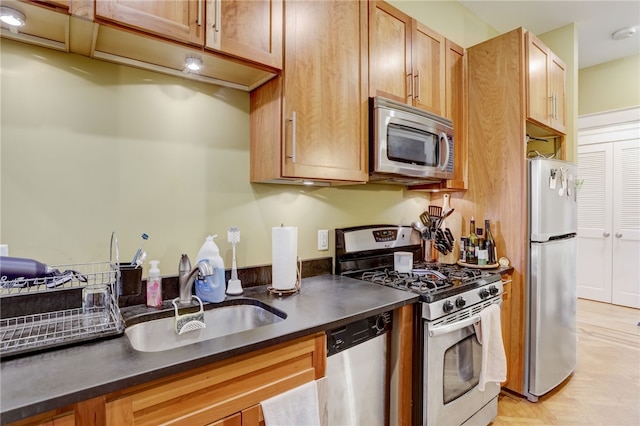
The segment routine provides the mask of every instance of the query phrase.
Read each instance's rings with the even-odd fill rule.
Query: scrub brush
[[[204,313],[203,304],[200,298],[194,295],[192,298],[198,301],[200,305],[200,311],[193,313],[179,315],[178,310],[177,302],[179,298],[174,299],[172,302],[175,312],[175,316],[174,327],[177,334],[181,335],[186,332],[193,331],[206,328],[206,325],[204,321]]]
[[[243,293],[241,282],[238,278],[237,272],[236,255],[236,245],[240,240],[240,233],[239,228],[235,227],[231,227],[228,231],[228,242],[232,244],[232,249],[233,253],[232,260],[232,265],[231,278],[228,283],[226,294],[231,295],[239,295]]]

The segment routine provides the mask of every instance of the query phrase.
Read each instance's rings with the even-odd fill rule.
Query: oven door
[[[424,321],[424,345],[425,352],[423,386],[423,426],[475,424],[487,425],[497,416],[497,397],[501,387],[496,383],[488,383],[482,393],[478,387],[482,356],[482,351],[475,334],[473,324],[477,318],[467,318],[444,325],[439,322]]]

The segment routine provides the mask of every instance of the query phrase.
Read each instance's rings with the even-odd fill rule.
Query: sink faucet
[[[212,265],[207,261],[201,261],[196,264],[195,267],[191,268],[191,264],[187,254],[182,254],[179,266],[179,304],[190,304],[192,300],[192,288],[196,274],[198,274],[203,277],[209,276],[214,273]]]

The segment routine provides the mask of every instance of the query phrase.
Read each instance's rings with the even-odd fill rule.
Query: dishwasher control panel
[[[344,326],[331,330],[327,331],[327,355],[330,356],[383,334],[391,330],[392,326],[392,311],[387,312],[352,322]]]

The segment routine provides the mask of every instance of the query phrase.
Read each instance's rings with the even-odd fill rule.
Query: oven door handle
[[[434,337],[440,336],[446,334],[465,328],[474,324],[480,321],[480,315],[475,315],[469,318],[450,324],[430,329],[429,332],[429,336]]]
[[[442,326],[430,329],[429,334],[430,337],[435,337],[439,336],[459,330],[472,325],[476,323],[480,322],[480,314],[475,315],[460,321]],[[493,302],[502,308],[502,300],[498,299]]]

